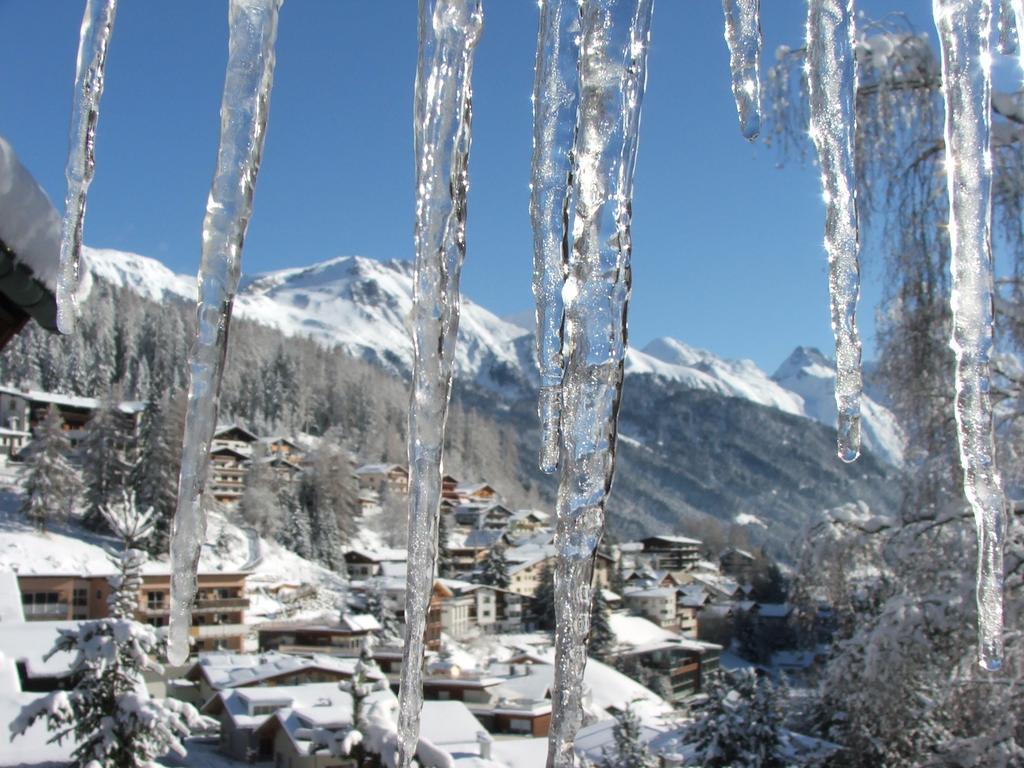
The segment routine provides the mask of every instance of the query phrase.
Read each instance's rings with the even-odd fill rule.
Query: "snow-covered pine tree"
[[[505,556],[505,548],[500,544],[496,544],[487,553],[481,564],[479,579],[480,583],[504,589],[508,588],[511,582],[509,571],[509,565]]]
[[[304,515],[309,520],[311,557],[332,570],[337,570],[343,566],[342,549],[343,544],[335,512],[318,481],[319,471],[306,471],[301,475],[298,493],[298,504]]]
[[[588,655],[601,661],[607,661],[616,647],[617,643],[615,634],[611,627],[609,607],[601,589],[597,588],[594,592],[591,604],[591,614],[590,633],[588,637]]]
[[[365,594],[366,612],[375,618],[382,628],[379,634],[380,639],[386,643],[391,642],[399,642],[402,636],[401,627],[394,613],[389,606],[384,588],[383,578],[375,577],[367,582]]]
[[[441,513],[438,520],[437,572],[441,578],[455,578],[456,574],[454,561],[450,549],[450,532],[446,513]]]
[[[118,501],[121,490],[126,484],[129,466],[125,453],[125,438],[118,417],[118,408],[120,401],[120,387],[115,387],[105,397],[87,425],[80,449],[86,506],[83,521],[92,530],[102,530],[105,525],[102,509],[110,504]]]
[[[69,690],[57,690],[26,705],[10,726],[12,737],[22,734],[36,721],[42,719],[53,734],[50,741],[72,740],[76,745],[72,752],[74,768],[158,768],[156,759],[170,752],[185,756],[183,741],[194,729],[207,728],[212,723],[189,704],[169,699],[161,700],[150,697],[143,674],[148,671],[160,672],[162,667],[153,660],[159,651],[156,630],[131,618],[137,608],[142,581],[141,570],[146,554],[134,547],[153,530],[152,512],[139,512],[134,499],[126,493],[120,504],[102,508],[108,526],[122,537],[124,548],[114,559],[119,573],[111,580],[113,591],[109,600],[111,617],[81,623],[76,629],[58,629],[59,637],[46,658],[61,652],[73,654]]]
[[[151,554],[166,552],[176,507],[178,478],[180,466],[180,451],[184,423],[174,418],[176,412],[163,394],[152,391],[141,419],[137,456],[129,471],[128,481],[140,505],[153,508],[155,528],[152,536],[148,537],[146,547]]]
[[[63,420],[54,406],[50,404],[46,417],[29,448],[27,461],[28,473],[25,485],[25,493],[21,511],[41,532],[45,532],[47,523],[53,520],[67,519],[81,488],[78,476],[67,460],[70,449],[70,443],[63,429]]]
[[[545,564],[541,570],[538,586],[531,603],[531,614],[539,629],[551,630],[555,628],[555,604],[554,569],[549,564]]]
[[[283,486],[278,493],[279,504],[284,516],[284,523],[279,534],[279,541],[289,549],[302,557],[309,558],[314,557],[310,518],[305,506],[300,503],[296,493],[289,488]]]
[[[346,755],[355,762],[355,768],[375,768],[380,765],[378,758],[368,751],[364,744],[364,732],[368,724],[367,720],[368,698],[374,693],[388,689],[387,678],[381,671],[374,658],[371,642],[364,642],[352,679],[339,683],[341,689],[350,693],[353,700],[353,729],[356,733],[345,734],[345,738],[340,740],[339,748],[332,749],[332,753],[337,752]]]
[[[729,673],[721,673],[712,679],[707,690],[707,700],[695,713],[695,719],[685,732],[686,742],[694,747],[691,765],[706,768],[786,768],[802,764],[786,747],[788,738],[782,727],[783,718],[778,694],[770,680],[751,669],[739,669]]]
[[[265,460],[267,452],[258,446],[253,453],[249,471],[246,476],[243,494],[239,503],[239,511],[243,519],[257,530],[263,537],[279,538],[283,523],[280,496],[275,479],[273,470]]]
[[[602,762],[600,764],[601,768],[658,768],[658,761],[643,741],[640,721],[629,704],[615,715],[616,723],[613,727],[614,746],[613,750],[605,750]]]

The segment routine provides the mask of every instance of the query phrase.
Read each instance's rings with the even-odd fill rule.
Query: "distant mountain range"
[[[713,516],[758,527],[779,519],[787,530],[818,508],[859,498],[878,503],[892,502],[894,490],[884,487],[902,460],[902,436],[892,414],[881,404],[866,396],[862,407],[865,457],[850,469],[834,458],[834,364],[817,350],[800,347],[770,376],[750,360],[728,360],[665,336],[626,354],[627,390],[622,413],[622,462],[642,461],[643,487],[632,487],[630,519],[646,530],[658,529],[678,515]],[[412,305],[412,264],[347,255],[304,267],[281,270],[244,278],[234,305],[238,316],[278,329],[282,334],[307,336],[402,375],[412,367],[412,345],[407,325]],[[537,381],[528,316],[505,321],[467,298],[463,299],[456,364],[458,380],[501,397],[507,418],[521,419],[525,454],[532,457],[535,425],[532,402]],[[195,299],[195,278],[173,273],[157,260],[110,250],[86,249],[90,275],[158,302]],[[664,433],[680,416],[679,435]],[[710,442],[702,447],[689,439],[697,433]],[[636,485],[632,480],[619,480],[616,487]],[[807,453],[812,444],[820,458]]]

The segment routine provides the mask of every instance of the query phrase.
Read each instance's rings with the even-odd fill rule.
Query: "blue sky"
[[[791,161],[781,169],[776,151],[740,138],[731,94],[720,3],[715,0],[656,0],[634,203],[634,285],[630,316],[630,340],[638,346],[665,334],[729,357],[749,357],[771,372],[797,344],[831,347],[822,233],[823,212],[816,170]],[[287,0],[282,11],[268,136],[242,266],[249,273],[309,263],[342,254],[411,259],[413,210],[411,108],[416,49],[415,1]],[[97,143],[97,171],[90,193],[84,240],[91,245],[128,250],[159,258],[177,272],[196,272],[200,228],[215,157],[226,44],[226,1],[144,2],[122,1],[109,56]],[[536,0],[484,0],[485,30],[476,55],[467,259],[463,275],[463,292],[502,316],[530,308],[531,235],[527,208],[531,133],[530,97],[537,22]],[[63,198],[68,119],[82,3],[71,0],[0,0],[0,27],[7,66],[0,82],[0,129],[59,207]],[[762,18],[768,58],[778,44],[802,42],[803,2],[768,0]],[[866,282],[860,317],[869,353],[882,267],[878,255],[865,253]],[[933,37],[928,0],[859,2],[872,17],[897,6]]]

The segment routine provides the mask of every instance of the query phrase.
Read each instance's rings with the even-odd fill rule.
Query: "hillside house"
[[[219,693],[239,688],[293,686],[317,683],[334,683],[353,678],[357,660],[318,654],[307,657],[296,656],[272,651],[264,654],[239,654],[219,652],[201,654],[199,658],[185,674],[184,679],[194,684],[196,694],[189,699],[198,705],[204,704]]]
[[[536,593],[539,586],[544,569],[553,566],[555,555],[552,548],[537,549],[511,548],[504,553],[509,564],[508,572],[510,579],[509,589],[526,597],[532,598]]]
[[[646,589],[634,589],[626,590],[622,596],[624,604],[628,610],[649,620],[660,627],[673,629],[678,627],[677,610],[677,592],[675,587],[659,587]]]
[[[54,406],[62,420],[62,426],[73,448],[77,446],[84,436],[87,424],[102,405],[102,401],[96,398],[61,394],[37,390],[20,389],[9,386],[0,386],[0,425],[14,432],[29,432],[33,434],[46,418],[49,408]],[[140,416],[146,404],[136,401],[125,401],[117,405],[116,414],[118,428],[126,441],[137,435]]]
[[[305,456],[305,452],[297,443],[286,437],[280,436],[259,437],[256,444],[266,457],[283,459],[294,465],[301,465]]]
[[[676,571],[693,569],[700,560],[700,552],[703,542],[695,539],[671,535],[660,535],[645,538],[640,541],[643,547],[639,557],[655,570],[663,570]]]
[[[222,445],[211,449],[209,463],[209,491],[217,501],[227,505],[237,505],[244,493],[245,481],[249,471],[250,454],[241,452],[232,447]]]
[[[216,427],[211,443],[211,453],[219,448],[228,448],[237,452],[248,458],[252,456],[254,446],[260,438],[252,432],[237,424],[227,424]]]
[[[381,628],[376,619],[366,614],[344,614],[338,620],[316,621],[270,622],[257,625],[258,645],[261,652],[276,650],[282,653],[304,655],[321,654],[346,657],[358,657],[367,640],[375,635]]]
[[[219,751],[242,763],[272,760],[277,752],[288,753],[287,747],[277,741],[278,728],[262,728],[274,719],[278,713],[285,713],[285,719],[293,717],[300,722],[306,722],[308,728],[329,725],[352,725],[352,695],[339,689],[336,682],[265,688],[244,688],[219,692],[202,709],[203,713],[218,720],[220,724]],[[352,764],[341,762],[297,762],[293,761],[277,765],[343,766]],[[318,716],[318,712],[329,716],[328,722]]]
[[[462,503],[453,509],[452,514],[456,525],[472,529],[504,531],[509,525],[513,515],[512,511],[500,503],[486,503],[472,502],[470,503]]]
[[[756,558],[753,554],[746,550],[734,547],[729,547],[722,552],[719,557],[720,568],[723,573],[742,583],[751,583],[757,562]]]
[[[109,616],[107,600],[112,590],[108,580],[111,574],[29,574],[17,576],[26,621],[83,620]],[[248,630],[245,624],[245,611],[249,606],[249,600],[245,595],[245,581],[249,572],[200,572],[191,630],[195,651],[222,649],[241,651]],[[166,626],[170,612],[170,577],[165,565],[150,562],[144,571],[136,619],[157,627]]]
[[[391,549],[384,548],[375,550],[357,549],[351,549],[344,554],[346,569],[349,579],[354,580],[365,580],[377,576],[383,575],[386,564],[405,564],[408,556],[407,551],[403,549]]]
[[[483,503],[487,504],[499,502],[500,496],[495,488],[486,482],[480,482],[478,483],[464,483],[457,485],[454,491],[461,504],[466,504]]]
[[[406,496],[408,492],[409,473],[406,467],[396,464],[366,464],[354,470],[360,489],[372,489],[382,496],[385,492],[398,496]]]
[[[522,629],[525,598],[516,592],[491,586],[450,579],[438,579],[434,586],[441,611],[441,630],[456,640],[460,640],[482,632],[488,633],[518,631]]]

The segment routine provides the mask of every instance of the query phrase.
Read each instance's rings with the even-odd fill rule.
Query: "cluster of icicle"
[[[542,435],[540,465],[545,472],[561,471],[557,505],[556,664],[549,766],[573,765],[572,741],[582,718],[582,679],[589,626],[593,556],[603,532],[605,502],[611,486],[626,340],[626,310],[630,291],[631,201],[653,0],[541,0],[537,49],[533,175],[531,200]],[[416,208],[413,338],[414,364],[409,436],[410,504],[405,656],[401,684],[398,762],[410,766],[417,741],[424,629],[435,565],[443,444],[459,315],[459,276],[465,250],[473,52],[482,29],[481,0],[420,0],[419,51],[415,97]],[[993,341],[991,232],[990,79],[991,0],[933,0],[942,57],[952,254],[956,413],[967,497],[976,515],[979,538],[978,591],[981,665],[998,670],[1002,652],[1002,555],[1005,503],[994,461],[989,360]],[[226,350],[227,333],[268,113],[280,0],[229,0],[229,56],[222,104],[220,146],[202,234],[197,336],[190,358],[191,376],[178,505],[172,540],[173,573],[169,660],[185,661],[197,564],[205,530],[203,495]],[[810,133],[818,150],[826,212],[825,240],[836,347],[839,456],[849,462],[859,454],[860,348],[855,321],[859,282],[855,162],[855,37],[853,0],[808,0],[806,71],[811,111]],[[98,107],[116,0],[87,0],[79,51],[58,298],[62,330],[73,328],[86,191],[91,178]],[[759,0],[723,0],[734,92],[742,135],[751,140],[760,132]],[[1020,39],[1024,1],[1008,0]]]

